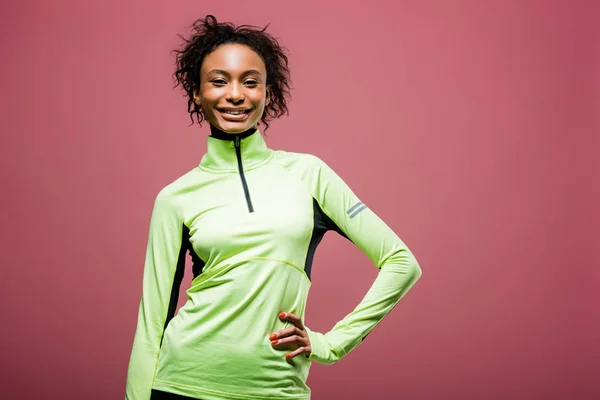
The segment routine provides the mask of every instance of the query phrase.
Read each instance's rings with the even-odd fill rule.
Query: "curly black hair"
[[[191,25],[191,34],[189,38],[178,35],[183,41],[181,48],[172,51],[176,57],[176,69],[173,75],[176,87],[180,85],[188,99],[188,110],[193,126],[195,114],[197,123],[201,126],[204,119],[204,115],[199,105],[194,102],[194,91],[200,87],[200,71],[202,63],[205,57],[221,45],[231,43],[244,44],[257,53],[264,62],[267,74],[267,85],[270,95],[270,102],[266,106],[261,119],[267,129],[271,120],[285,114],[290,115],[286,104],[290,96],[290,70],[288,66],[287,49],[281,46],[274,37],[265,31],[269,25],[261,29],[251,25],[241,25],[237,27],[230,23],[219,23],[213,15],[208,15],[197,20]]]

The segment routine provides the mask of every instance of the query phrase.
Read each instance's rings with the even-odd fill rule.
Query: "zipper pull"
[[[234,139],[234,144],[236,148],[239,148],[240,146],[240,140],[239,136],[236,136]]]

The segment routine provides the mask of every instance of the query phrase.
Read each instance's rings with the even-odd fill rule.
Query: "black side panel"
[[[313,197],[314,222],[313,233],[309,245],[304,269],[309,279],[311,278],[311,270],[315,252],[317,247],[328,230],[332,230],[347,238],[346,234],[323,212],[317,201]]]
[[[181,245],[178,258],[176,270],[174,274],[167,316],[163,330],[164,331],[175,314],[177,307],[180,287],[184,274],[186,256],[189,240],[189,229],[183,224]],[[162,337],[161,342],[162,344]]]
[[[202,273],[205,263],[195,252],[192,245],[191,244],[188,239],[188,247],[192,260],[193,264],[192,268],[193,274],[193,278],[195,278]]]
[[[151,394],[150,400],[199,400],[197,399],[180,395],[152,389]]]

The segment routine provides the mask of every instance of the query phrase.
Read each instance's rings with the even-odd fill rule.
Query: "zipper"
[[[253,207],[251,200],[247,183],[245,177],[242,162],[241,150],[240,145],[240,139],[238,135],[234,139],[234,144],[237,157],[238,169],[240,176],[244,192],[249,211],[250,213],[254,212]]]

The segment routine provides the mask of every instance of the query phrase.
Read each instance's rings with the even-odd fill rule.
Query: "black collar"
[[[212,124],[210,125],[211,133],[211,137],[222,140],[233,140],[237,137],[243,139],[251,135],[257,131],[257,127],[255,126],[243,132],[235,134],[227,133],[217,128]]]

